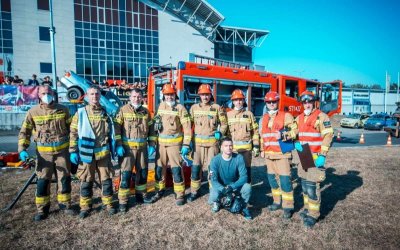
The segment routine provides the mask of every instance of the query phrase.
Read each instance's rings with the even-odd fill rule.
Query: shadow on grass
[[[337,170],[334,168],[327,168],[326,173],[326,177],[325,181],[321,183],[321,201],[320,216],[320,220],[323,220],[334,208],[339,201],[345,200],[347,196],[355,190],[363,185],[363,179],[359,176],[360,172],[358,171],[347,171],[347,173],[343,175],[337,175],[333,173]],[[297,174],[297,168],[292,168],[292,173],[293,179],[297,182],[297,186],[294,190],[295,201],[295,205],[294,212],[300,211],[304,205],[302,194],[301,181]]]

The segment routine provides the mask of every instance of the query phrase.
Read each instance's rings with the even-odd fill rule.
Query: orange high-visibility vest
[[[300,114],[298,118],[299,140],[301,144],[305,144],[308,143],[310,147],[311,152],[316,153],[320,153],[321,151],[321,147],[323,139],[320,132],[316,129],[315,130],[314,126],[318,118],[318,115],[322,112],[319,110],[315,110],[308,118],[306,122],[303,121],[305,117],[304,113]]]
[[[264,114],[262,122],[262,131],[263,142],[264,152],[268,153],[269,152],[281,152],[281,148],[280,148],[278,140],[276,139],[276,135],[280,130],[284,128],[284,124],[285,114],[284,112],[279,112],[279,110],[273,122],[272,128],[269,128],[268,125],[270,118],[269,114]]]

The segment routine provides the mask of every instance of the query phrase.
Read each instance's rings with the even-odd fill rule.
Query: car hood
[[[358,122],[358,119],[350,118],[344,118],[340,121],[342,122],[351,123]]]
[[[383,125],[384,121],[385,120],[377,119],[368,119],[366,122],[366,124],[371,124],[382,123]]]

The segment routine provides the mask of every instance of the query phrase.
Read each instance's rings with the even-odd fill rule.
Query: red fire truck
[[[191,105],[200,101],[197,91],[200,84],[210,84],[213,91],[215,102],[228,109],[232,107],[230,97],[233,90],[238,88],[242,90],[246,96],[247,108],[254,113],[258,119],[263,115],[265,106],[264,101],[264,96],[269,90],[276,91],[282,95],[279,104],[279,109],[288,111],[296,116],[302,112],[302,106],[298,99],[299,95],[306,90],[313,91],[319,98],[317,104],[319,108],[330,116],[341,112],[341,101],[342,83],[340,80],[324,83],[318,81],[268,72],[249,69],[249,67],[238,64],[212,59],[206,63],[188,62],[179,62],[177,67],[159,66],[150,68],[148,84],[148,107],[151,113],[154,115],[162,98],[161,90],[163,85],[167,83],[172,83],[176,85],[179,101],[189,109]]]

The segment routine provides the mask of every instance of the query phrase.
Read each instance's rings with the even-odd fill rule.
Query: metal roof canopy
[[[269,33],[269,31],[237,27],[223,26],[219,26],[216,31],[216,37],[215,41],[220,42],[237,45],[242,45],[252,47],[260,47]]]
[[[215,37],[215,31],[219,26],[221,22],[226,18],[221,14],[208,3],[203,0],[138,0],[156,9],[168,12],[170,14],[178,18],[194,28],[202,35],[214,43]]]

